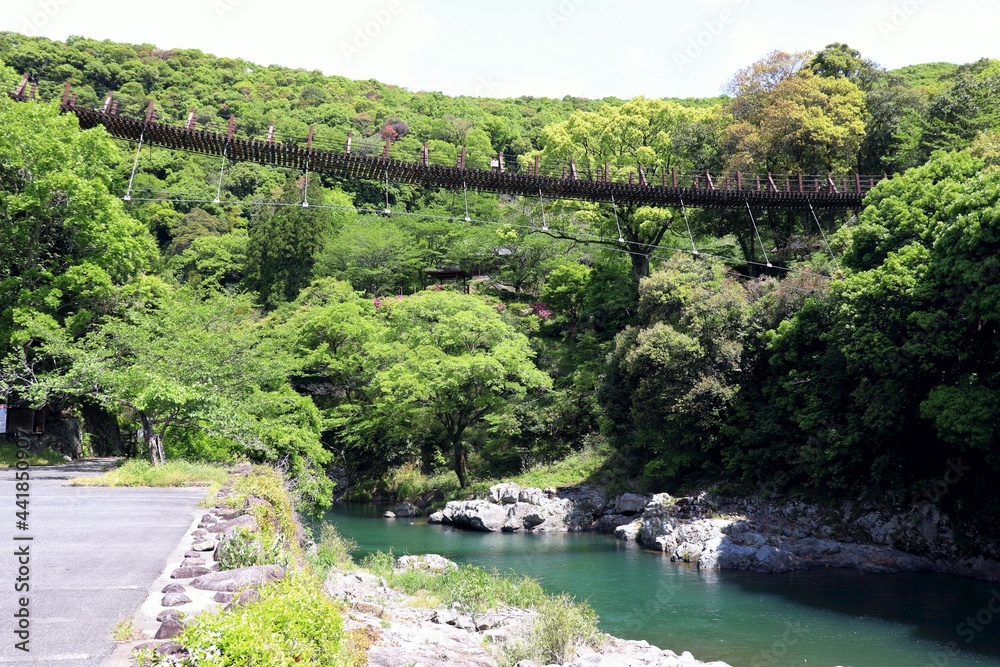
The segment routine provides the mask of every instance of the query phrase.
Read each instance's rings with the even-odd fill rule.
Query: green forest
[[[71,38],[66,43],[0,32],[0,83],[11,92],[26,72],[37,78],[39,102],[0,101],[0,398],[81,418],[88,454],[273,462],[286,466],[303,501],[317,511],[331,504],[330,469],[345,469],[357,497],[379,492],[398,469],[452,475],[460,487],[513,475],[587,451],[601,458],[594,477],[622,488],[664,491],[711,487],[726,493],[796,494],[813,500],[865,497],[902,505],[929,496],[947,511],[976,507],[961,520],[965,534],[996,538],[1000,504],[992,490],[1000,480],[1000,61],[917,65],[890,72],[843,43],[811,53],[774,52],[734,74],[718,99],[564,99],[455,97],[180,50]],[[359,147],[391,144],[399,154],[417,154],[424,145],[451,165],[464,146],[473,168],[501,152],[509,162],[576,163],[586,177],[607,166],[623,175],[643,165],[651,180],[675,168],[683,172],[890,174],[855,212],[756,211],[682,209],[526,199],[323,177],[240,161],[221,169],[219,159],[112,140],[102,128],[84,131],[57,103],[68,80],[82,106],[99,107],[112,92],[120,114],[141,117],[152,99],[162,121],[183,124],[192,108],[201,127],[223,131],[233,114],[241,136],[265,137],[273,120],[277,140],[303,144],[312,125],[317,145],[334,149],[349,131]],[[468,286],[438,280],[427,271],[455,269],[473,276]],[[938,483],[959,460],[966,478],[942,495]]]

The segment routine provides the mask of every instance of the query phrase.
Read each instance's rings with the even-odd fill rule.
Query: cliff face
[[[675,498],[665,493],[650,497],[627,493],[609,500],[599,489],[584,487],[564,490],[524,488],[508,483],[493,486],[485,499],[453,502],[429,517],[429,523],[449,524],[472,530],[499,532],[564,532],[591,531],[613,533],[620,539],[637,541],[645,547],[668,554],[674,561],[691,563],[705,569],[734,569],[776,573],[819,566],[856,568],[872,572],[933,571],[1000,581],[1000,570],[995,545],[987,543],[961,548],[952,532],[950,518],[925,499],[905,508],[889,509],[872,504],[846,502],[831,509],[796,501],[780,503],[754,498],[715,498],[705,493],[691,497]]]

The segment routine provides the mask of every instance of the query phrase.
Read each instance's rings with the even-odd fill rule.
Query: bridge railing
[[[409,136],[393,139],[377,136],[365,136],[327,126],[310,126],[303,136],[303,130],[284,133],[272,123],[266,128],[251,126],[251,130],[266,131],[267,144],[346,153],[371,158],[409,163],[423,167],[442,167],[483,170],[538,178],[542,177],[610,185],[646,186],[704,191],[798,193],[830,193],[864,195],[888,175],[778,174],[748,175],[740,172],[682,171],[657,165],[635,165],[630,168],[595,163],[593,158],[579,161],[546,159],[539,154],[520,155],[477,151],[441,142],[421,142]],[[160,118],[154,102],[149,100],[144,123],[174,122],[190,133],[208,132],[228,135],[231,140],[239,124],[234,115],[226,118],[218,114],[200,119],[192,108],[181,126],[180,119]],[[10,97],[22,101],[35,99],[36,85],[26,73]],[[97,112],[103,118],[118,117],[118,104],[113,93],[108,93],[103,106]],[[65,112],[77,111],[76,96],[66,82],[60,106]]]

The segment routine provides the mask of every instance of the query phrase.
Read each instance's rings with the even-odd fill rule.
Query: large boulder
[[[515,483],[503,483],[492,486],[489,490],[487,498],[490,502],[497,504],[513,504],[519,502],[521,491],[521,487]]]
[[[649,502],[649,498],[645,496],[631,493],[625,493],[615,499],[614,510],[615,514],[638,514],[643,512]]]
[[[633,521],[633,517],[620,514],[607,514],[600,517],[592,524],[590,529],[595,532],[607,534],[612,534],[616,531],[618,527],[629,524]]]
[[[531,530],[544,523],[550,515],[546,507],[528,503],[518,502],[508,508],[507,513],[507,517],[502,528],[503,532],[512,532],[522,530]]]
[[[449,503],[446,509],[453,524],[462,527],[485,532],[497,532],[501,531],[507,518],[507,510],[499,505],[482,500],[474,500],[472,501],[462,501]]]
[[[624,525],[621,525],[614,529],[614,536],[618,539],[628,541],[636,541],[638,537],[642,525],[641,521],[636,520]]]
[[[346,571],[332,570],[328,575],[323,585],[323,591],[330,597],[334,599],[351,600],[357,599],[364,600],[383,600],[390,596],[392,592],[388,587],[386,580],[373,574],[362,571]]]
[[[520,490],[518,497],[518,502],[536,505],[543,505],[548,499],[544,492],[540,489],[535,487],[528,487]]]
[[[408,502],[401,502],[394,512],[396,518],[406,518],[415,517],[420,515],[420,509],[415,504]]]
[[[200,576],[190,582],[189,586],[202,590],[231,592],[243,588],[260,586],[274,580],[283,579],[286,571],[281,567],[276,565],[262,565],[212,573]]]
[[[239,528],[245,529],[251,532],[258,532],[259,528],[256,518],[248,514],[244,514],[230,520],[216,523],[207,528],[208,533],[216,533],[229,534]]]

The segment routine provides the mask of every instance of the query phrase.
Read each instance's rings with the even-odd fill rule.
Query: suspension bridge
[[[507,195],[656,206],[690,206],[707,208],[826,209],[859,209],[864,196],[887,175],[745,175],[741,173],[680,173],[675,169],[660,172],[654,179],[641,164],[625,175],[606,164],[586,171],[590,178],[582,177],[574,159],[555,168],[542,164],[539,157],[523,162],[500,153],[489,156],[490,169],[469,168],[470,154],[462,147],[451,166],[434,162],[426,143],[418,156],[394,156],[392,140],[386,139],[379,155],[370,142],[353,145],[353,136],[348,132],[341,151],[314,146],[314,132],[311,126],[305,144],[275,140],[273,121],[265,139],[240,137],[236,133],[237,119],[231,115],[224,133],[199,127],[193,108],[184,126],[161,122],[153,101],[149,101],[144,119],[119,115],[112,92],[99,110],[78,106],[70,85],[66,82],[60,106],[63,112],[75,114],[83,130],[101,126],[113,137],[142,145],[163,147],[221,157],[225,161],[244,161],[346,178],[374,180],[434,188],[462,188]],[[18,102],[35,99],[35,85],[26,73],[17,88],[9,96]]]

